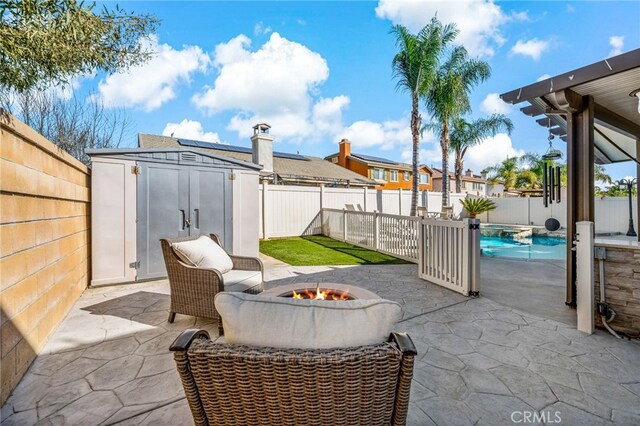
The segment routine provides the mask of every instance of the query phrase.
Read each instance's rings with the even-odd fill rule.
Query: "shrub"
[[[475,218],[479,214],[496,209],[495,203],[491,200],[482,196],[481,198],[466,198],[460,201],[467,213],[470,218]]]

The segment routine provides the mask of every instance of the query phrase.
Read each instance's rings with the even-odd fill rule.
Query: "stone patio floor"
[[[295,267],[272,262],[266,272],[267,288],[291,282],[339,282],[361,286],[404,305],[404,319],[396,328],[410,334],[419,352],[415,366],[408,423],[414,425],[494,425],[522,423],[526,413],[544,413],[548,422],[572,425],[640,425],[640,344],[618,340],[600,330],[589,336],[576,331],[569,325],[508,308],[485,297],[470,299],[418,279],[415,265],[398,265],[343,267]],[[169,289],[166,280],[148,283],[87,290],[55,333],[1,411],[2,425],[86,425],[193,424],[169,348],[175,337],[185,328],[202,327],[217,336],[217,324],[177,314],[175,323],[168,324]]]

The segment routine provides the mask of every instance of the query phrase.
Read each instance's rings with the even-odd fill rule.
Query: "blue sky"
[[[337,142],[345,136],[352,141],[352,150],[402,161],[410,160],[409,96],[396,90],[390,64],[396,49],[389,28],[400,23],[416,31],[436,13],[443,22],[455,21],[462,32],[458,39],[473,55],[490,62],[493,76],[472,93],[473,118],[496,112],[507,113],[516,126],[511,136],[499,135],[470,150],[464,163],[476,171],[505,157],[531,151],[542,153],[547,149],[546,131],[533,120],[499,101],[496,95],[536,81],[544,75],[555,75],[640,47],[640,2],[563,2],[416,1],[400,2],[382,0],[350,2],[157,2],[119,2],[126,11],[155,13],[161,20],[157,33],[146,43],[159,54],[148,64],[124,74],[77,79],[76,90],[80,93],[95,91],[108,106],[125,108],[135,125],[129,144],[135,146],[137,132],[165,134],[248,146],[252,124],[267,120],[273,127],[277,150],[322,156],[337,152]],[[421,162],[439,167],[439,149],[434,136],[426,135],[421,148]],[[615,178],[635,174],[635,165],[628,163],[607,168]],[[564,142],[556,141],[556,146],[563,148]]]

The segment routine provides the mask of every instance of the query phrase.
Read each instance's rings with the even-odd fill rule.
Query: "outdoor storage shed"
[[[258,181],[260,166],[240,160],[183,148],[155,149],[120,149],[88,150],[87,154],[91,157],[92,179],[91,190],[91,235],[92,285],[97,285],[146,280],[165,277],[166,273],[159,239],[218,233],[227,251],[236,255],[257,256],[259,233]]]

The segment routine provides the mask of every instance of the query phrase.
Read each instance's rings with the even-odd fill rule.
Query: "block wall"
[[[86,166],[60,149],[23,123],[0,110],[0,305],[1,405],[5,402],[36,356],[89,283],[90,175]]]

